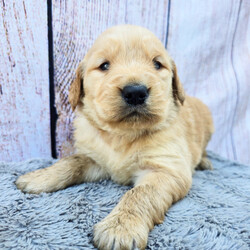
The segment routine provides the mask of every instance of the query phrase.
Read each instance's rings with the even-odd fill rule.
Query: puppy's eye
[[[162,68],[162,64],[158,61],[157,60],[153,60],[154,66],[156,70],[160,70]]]
[[[106,62],[102,63],[99,67],[99,68],[101,71],[105,71],[109,70],[110,64],[109,62]]]

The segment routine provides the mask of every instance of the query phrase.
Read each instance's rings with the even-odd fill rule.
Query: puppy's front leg
[[[191,170],[183,171],[175,171],[172,169],[165,169],[163,170],[157,170],[153,171],[147,170],[142,171],[142,175],[138,177],[134,188],[127,192],[123,197],[119,203],[107,217],[95,226],[94,231],[94,244],[100,249],[133,249],[136,247],[143,250],[146,246],[149,231],[154,227],[154,224],[158,224],[163,222],[165,213],[172,204],[186,195],[191,185]]]
[[[66,188],[67,187],[72,185],[81,183],[85,181],[95,181],[107,177],[107,173],[101,168],[90,158],[80,154],[76,154],[71,156],[63,158],[53,165],[49,167],[31,172],[19,177],[16,182],[17,187],[24,192],[32,193],[51,192]]]

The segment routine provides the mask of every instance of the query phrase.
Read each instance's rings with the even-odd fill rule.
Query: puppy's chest
[[[106,144],[107,151],[103,157],[105,157],[105,165],[111,176],[115,181],[125,184],[130,182],[130,180],[135,172],[140,168],[142,156],[142,150],[137,149],[136,147],[137,146],[132,144],[128,144],[122,140],[113,140],[110,144]]]
[[[137,149],[136,145],[126,143],[120,138],[113,138],[109,140],[105,140],[102,136],[98,135],[92,137],[86,133],[83,139],[83,143],[77,143],[77,149],[79,153],[83,153],[96,161],[98,165],[106,169],[106,170],[110,175],[113,180],[119,183],[126,184],[130,182],[133,175],[139,168],[141,164],[142,155],[142,151]]]

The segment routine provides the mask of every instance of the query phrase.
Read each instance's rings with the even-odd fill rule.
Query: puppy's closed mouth
[[[120,122],[147,122],[155,120],[155,118],[156,118],[154,114],[151,114],[147,108],[143,106],[144,107],[130,108],[129,109],[127,108],[123,109],[123,112],[121,112],[122,116],[120,119]]]
[[[133,122],[138,121],[141,119],[144,119],[145,115],[144,115],[137,111],[134,111],[130,113],[121,119],[123,120],[121,121],[128,121],[126,122],[131,121],[135,121]]]
[[[132,112],[126,116],[126,118],[135,117],[133,116],[138,117],[141,115],[138,111],[134,111]]]

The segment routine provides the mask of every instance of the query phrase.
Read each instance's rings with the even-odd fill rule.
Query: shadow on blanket
[[[14,182],[18,176],[34,169],[45,167],[52,164],[54,160],[35,159],[20,163],[0,163],[0,249],[94,249],[92,242],[92,231],[93,225],[102,219],[112,210],[129,187],[121,186],[109,181],[103,181],[96,183],[87,183],[65,189],[54,193],[37,195],[24,194],[17,189]],[[250,167],[223,159],[209,152],[209,156],[213,163],[214,171],[197,171],[194,176],[192,188],[187,197],[170,208],[163,224],[156,226],[149,236],[147,249],[249,249],[250,241],[250,223],[249,218],[250,204]]]

